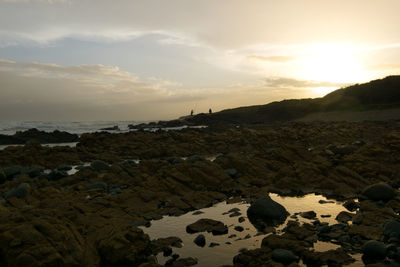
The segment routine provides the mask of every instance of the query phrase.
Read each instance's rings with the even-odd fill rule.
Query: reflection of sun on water
[[[358,55],[356,49],[348,45],[336,44],[320,44],[311,46],[303,57],[301,65],[301,76],[308,80],[319,81],[325,81],[335,83],[351,83],[361,81],[366,79],[361,63],[361,60]]]

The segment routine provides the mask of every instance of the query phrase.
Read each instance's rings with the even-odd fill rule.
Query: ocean
[[[121,131],[118,132],[125,132],[129,131],[128,124],[137,124],[143,122],[131,121],[81,121],[83,122],[75,121],[49,121],[46,122],[42,121],[25,121],[23,122],[0,122],[0,134],[11,135],[15,134],[18,131],[24,131],[33,128],[35,128],[42,131],[51,132],[55,130],[64,131],[77,134],[96,132],[103,128],[118,126]]]

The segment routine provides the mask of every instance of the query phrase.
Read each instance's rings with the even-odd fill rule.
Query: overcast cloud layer
[[[361,82],[391,74],[400,74],[400,19],[398,15],[400,4],[398,0],[377,1],[373,0],[330,1],[310,0],[301,1],[289,0],[254,0],[250,1],[226,0],[179,1],[175,0],[144,1],[68,0],[0,0],[0,98],[3,102],[0,108],[0,120],[61,120],[166,119],[184,115],[195,107],[197,112],[206,111],[210,107],[216,110],[244,105],[261,104],[288,98],[315,97],[352,82]]]

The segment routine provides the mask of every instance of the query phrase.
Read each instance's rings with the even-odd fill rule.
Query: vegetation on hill
[[[383,79],[376,80],[363,84],[357,84],[344,88],[336,90],[321,98],[307,99],[293,99],[274,102],[264,105],[250,106],[224,110],[213,114],[201,114],[191,117],[185,119],[186,121],[197,124],[214,124],[223,122],[226,123],[268,123],[282,121],[287,121],[297,119],[312,113],[320,112],[341,111],[358,111],[380,109],[396,108],[400,107],[400,76],[390,76]]]

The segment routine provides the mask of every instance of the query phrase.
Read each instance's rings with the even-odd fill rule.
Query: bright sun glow
[[[302,77],[309,80],[318,81],[325,81],[335,83],[350,83],[362,81],[367,79],[366,75],[361,64],[361,60],[359,57],[356,49],[348,45],[338,44],[318,44],[310,47],[302,58],[300,72]]]

